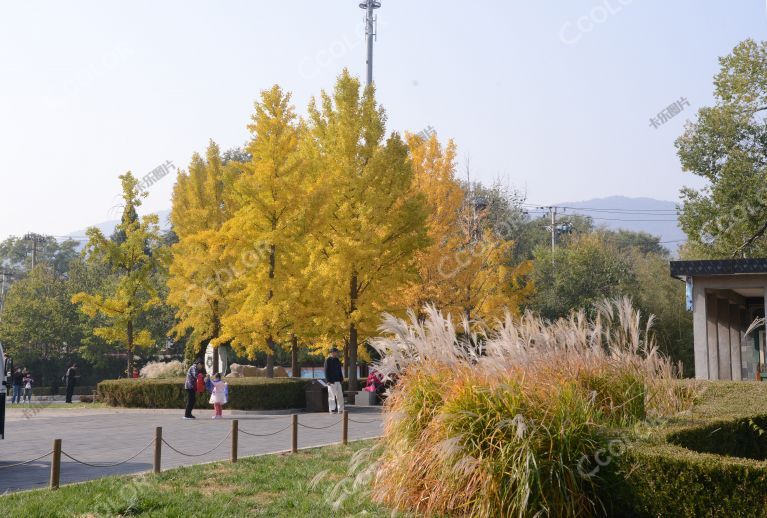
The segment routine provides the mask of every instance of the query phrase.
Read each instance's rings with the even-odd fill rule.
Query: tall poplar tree
[[[357,348],[379,325],[381,311],[390,309],[386,301],[414,274],[413,255],[428,243],[425,224],[427,210],[422,196],[413,187],[413,176],[406,145],[396,132],[385,139],[385,112],[376,104],[372,85],[362,90],[359,81],[344,70],[339,77],[332,94],[322,93],[319,107],[313,99],[309,108],[310,130],[315,152],[313,159],[329,191],[318,220],[322,225],[313,235],[317,242],[311,248],[316,293],[324,311],[315,321],[334,335],[343,337],[347,346],[350,390],[357,389]]]
[[[114,239],[106,238],[100,230],[94,227],[87,229],[89,240],[85,251],[89,260],[107,265],[111,278],[102,292],[79,292],[72,297],[72,302],[79,305],[81,311],[91,317],[101,314],[109,324],[94,329],[95,335],[116,346],[121,347],[127,352],[127,374],[132,372],[133,354],[136,347],[148,347],[155,343],[150,330],[138,326],[139,318],[162,302],[152,281],[153,272],[166,266],[167,252],[161,240],[157,215],[149,215],[139,219],[136,215],[136,208],[142,204],[136,178],[129,172],[119,177],[122,183],[124,207],[122,219],[115,232]]]

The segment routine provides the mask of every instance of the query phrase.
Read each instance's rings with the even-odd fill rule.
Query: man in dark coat
[[[344,412],[344,400],[342,384],[343,380],[343,372],[341,363],[338,357],[339,352],[337,348],[333,347],[330,351],[330,355],[325,361],[324,368],[325,376],[328,386],[328,392],[329,410],[331,413]]]
[[[197,380],[198,374],[203,371],[203,362],[199,358],[188,370],[186,376],[184,387],[187,395],[187,399],[184,419],[192,419],[196,418],[192,415],[192,411],[195,405],[196,399]]]
[[[65,375],[66,391],[66,403],[72,403],[72,399],[77,380],[79,377],[77,373],[77,368],[76,363],[72,363],[67,370]]]

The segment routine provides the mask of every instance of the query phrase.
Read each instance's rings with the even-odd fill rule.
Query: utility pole
[[[367,58],[366,62],[367,68],[367,85],[371,85],[373,81],[372,66],[373,68],[373,43],[376,36],[377,19],[374,15],[374,9],[377,9],[381,7],[381,2],[378,0],[365,0],[359,4],[359,7],[366,10],[365,21],[365,30],[367,46]]]
[[[3,269],[0,272],[0,279],[1,277],[0,286],[0,310],[3,309],[6,290],[6,276],[13,276],[13,272]]]
[[[33,233],[28,233],[22,238],[26,241],[32,241],[33,245],[32,262],[32,269],[34,269],[37,263],[37,245],[45,242],[45,237],[39,234]]]
[[[550,224],[548,228],[551,234],[551,258],[552,266],[554,266],[555,237],[557,229],[556,224],[556,219],[558,207],[554,206],[547,207],[537,207],[540,209],[544,209],[549,211],[550,219]]]

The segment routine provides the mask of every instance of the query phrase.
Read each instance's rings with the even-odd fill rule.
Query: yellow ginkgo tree
[[[231,185],[231,179],[235,172],[222,164],[219,147],[211,140],[205,159],[195,152],[187,171],[180,171],[173,191],[171,221],[179,241],[171,247],[172,259],[169,270],[168,287],[168,303],[176,309],[176,324],[171,332],[178,338],[189,334],[187,342],[187,355],[193,358],[200,356],[209,340],[214,342],[221,336],[221,320],[228,307],[229,295],[234,286],[231,262],[223,257],[223,242],[219,231],[232,212],[232,200],[225,196],[225,189]],[[218,347],[214,353],[213,370],[218,371]]]
[[[381,312],[391,310],[390,295],[414,275],[414,254],[429,243],[425,225],[427,209],[423,197],[413,186],[413,176],[406,143],[395,133],[385,137],[385,111],[375,102],[374,88],[370,86],[362,90],[359,81],[344,70],[340,76],[331,95],[322,92],[319,106],[313,100],[309,108],[309,130],[314,153],[312,159],[329,192],[316,216],[319,226],[312,232],[313,244],[309,247],[316,304],[322,311],[314,321],[332,337],[343,340],[348,352],[349,390],[357,389],[357,364],[358,348],[377,328],[381,321]]]
[[[79,305],[81,311],[91,317],[101,315],[108,324],[94,329],[94,334],[117,347],[124,349],[127,354],[127,374],[132,373],[134,348],[151,346],[155,341],[150,331],[139,326],[140,317],[163,302],[152,283],[152,273],[166,266],[167,255],[160,236],[157,215],[150,215],[139,219],[135,209],[141,205],[138,180],[129,172],[119,177],[122,184],[124,208],[121,220],[111,238],[106,238],[99,229],[93,227],[86,230],[89,240],[85,250],[88,260],[107,265],[111,277],[104,292],[98,293],[79,292],[72,297],[72,303]]]
[[[220,236],[224,245],[224,255],[238,273],[229,300],[229,309],[222,319],[222,335],[219,341],[230,341],[235,350],[253,357],[257,351],[267,354],[267,376],[273,376],[274,358],[278,339],[288,339],[295,336],[299,324],[296,317],[304,314],[305,275],[308,262],[306,234],[310,219],[314,217],[311,199],[312,181],[299,145],[303,129],[290,102],[290,95],[276,85],[262,93],[249,126],[253,138],[246,148],[252,158],[245,164],[233,187],[233,196],[236,200],[237,210],[221,229]],[[293,348],[297,348],[297,339],[293,339]]]

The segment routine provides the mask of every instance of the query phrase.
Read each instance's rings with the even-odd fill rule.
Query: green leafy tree
[[[680,214],[680,223],[688,238],[686,255],[698,257],[757,257],[767,255],[767,170],[767,118],[767,43],[748,39],[737,45],[731,54],[719,59],[721,68],[714,80],[715,105],[699,109],[695,122],[689,122],[676,144],[683,169],[706,180],[706,186],[701,189],[685,188],[681,192],[683,203]]]
[[[535,253],[533,276],[536,291],[532,298],[532,308],[538,311],[547,318],[556,318],[566,316],[571,310],[584,308],[590,311],[595,303],[604,299],[626,295],[635,296],[638,286],[636,276],[629,261],[618,250],[615,246],[598,233],[580,236],[567,246],[555,248],[553,256],[549,247],[543,246],[538,248]]]
[[[7,347],[7,351],[15,357],[18,365],[27,365],[40,360],[43,368],[43,376],[42,383],[51,383],[56,373],[51,371],[52,362],[68,357],[78,350],[83,335],[76,308],[69,301],[70,294],[65,280],[55,275],[52,269],[45,265],[38,265],[29,275],[13,284],[7,295],[0,318],[0,341]]]
[[[89,228],[87,232],[89,240],[86,250],[89,260],[109,267],[110,280],[102,290],[76,293],[72,298],[73,304],[79,304],[81,311],[90,317],[103,316],[106,324],[94,329],[94,334],[109,343],[122,348],[127,354],[127,374],[132,373],[134,349],[138,347],[150,347],[156,343],[149,329],[140,325],[140,319],[144,314],[163,302],[152,280],[153,273],[165,267],[167,260],[167,251],[163,244],[156,215],[145,216],[140,221],[136,215],[136,209],[141,203],[137,179],[129,172],[119,177],[122,183],[124,207],[122,219],[114,234],[115,239],[107,239],[97,228]]]

